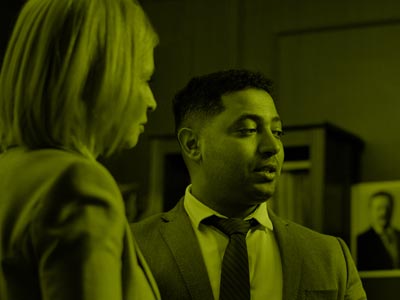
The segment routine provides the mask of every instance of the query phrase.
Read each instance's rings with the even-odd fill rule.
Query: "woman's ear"
[[[199,140],[198,134],[193,129],[189,128],[181,128],[178,132],[177,137],[181,147],[183,154],[188,158],[194,161],[199,161],[201,157],[201,153],[200,149]]]

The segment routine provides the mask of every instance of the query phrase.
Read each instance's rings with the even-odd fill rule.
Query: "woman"
[[[147,120],[147,112],[155,109],[156,104],[148,83],[153,71],[153,50],[157,43],[157,36],[140,6],[133,0],[29,0],[21,11],[7,49],[0,76],[0,145],[3,151],[0,157],[0,299],[69,299],[89,299],[102,300],[137,299],[146,300],[159,298],[158,290],[130,232],[121,195],[113,178],[95,159],[100,154],[109,155],[120,149],[135,146]]]

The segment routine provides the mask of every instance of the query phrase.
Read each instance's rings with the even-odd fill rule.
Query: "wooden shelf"
[[[282,171],[285,172],[301,170],[307,170],[311,169],[311,161],[307,160],[301,160],[297,161],[285,161],[282,167]]]

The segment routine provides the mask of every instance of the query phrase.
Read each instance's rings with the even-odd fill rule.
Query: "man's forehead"
[[[273,100],[269,94],[265,90],[251,89],[244,90],[233,92],[222,96],[222,103],[225,108],[223,113],[232,117],[239,120],[252,119],[256,121],[267,119],[270,121],[279,122],[281,121]]]
[[[384,195],[379,195],[372,197],[370,200],[370,206],[376,209],[379,208],[387,207],[391,207],[392,205],[392,203],[389,198]]]
[[[275,110],[274,102],[272,98],[266,91],[260,89],[250,88],[242,90],[231,92],[224,94],[221,97],[222,102],[225,107],[239,107],[243,106],[245,107],[249,107],[256,106],[254,107],[263,106],[272,108]]]

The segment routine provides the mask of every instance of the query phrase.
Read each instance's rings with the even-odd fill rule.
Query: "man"
[[[195,78],[174,98],[174,110],[177,136],[191,180],[184,196],[171,211],[150,218],[132,226],[134,232],[159,286],[163,299],[254,299],[284,300],[307,299],[366,299],[361,283],[347,247],[342,240],[317,233],[293,223],[282,220],[267,209],[267,202],[274,194],[284,158],[282,142],[282,123],[270,94],[270,82],[260,74],[244,70],[229,70]],[[225,233],[225,228],[212,215],[222,218],[222,223],[239,222],[241,227],[252,226],[250,230]]]
[[[391,222],[394,205],[394,199],[391,193],[380,191],[373,194],[369,200],[369,207],[371,222],[371,226],[357,237],[357,260],[358,268],[361,270],[397,269],[400,267],[399,263],[400,245],[400,231],[392,227]]]

